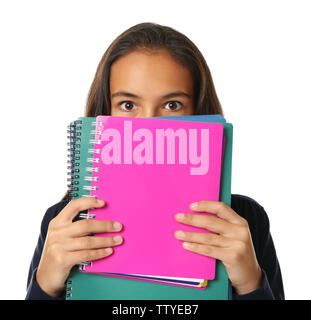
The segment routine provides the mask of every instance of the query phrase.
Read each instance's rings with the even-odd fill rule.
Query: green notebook
[[[215,280],[208,281],[207,289],[197,289],[150,282],[83,273],[79,272],[77,265],[73,268],[67,281],[66,296],[66,300],[177,300],[228,300],[229,283],[227,272],[222,262],[217,260]],[[92,158],[92,140],[94,136],[94,131],[96,118],[86,117],[82,117],[77,120],[75,129],[76,139],[72,139],[72,149],[75,150],[72,165],[75,168],[79,168],[79,173],[74,176],[71,183],[72,187],[71,193],[72,199],[88,196],[89,191],[83,189],[83,187],[92,185],[90,181],[85,181],[85,177],[91,175],[86,169],[93,166],[88,162],[88,158]],[[230,206],[231,204],[231,178],[232,146],[233,128],[231,124],[227,123],[223,123],[224,127],[225,140],[226,138],[220,189],[220,200]],[[166,119],[189,121],[216,122],[223,122],[207,115],[197,116],[167,117]],[[87,217],[87,212],[84,212],[79,215],[78,219]]]

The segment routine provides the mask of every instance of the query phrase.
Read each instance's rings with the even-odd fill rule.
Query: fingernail
[[[114,236],[113,238],[114,242],[119,243],[122,241],[122,237],[120,236]]]
[[[193,208],[197,208],[198,206],[198,202],[195,202],[190,205],[192,209]]]
[[[179,220],[184,220],[185,219],[185,215],[180,213],[176,215],[176,218]]]
[[[182,231],[178,231],[174,234],[179,238],[185,238],[185,233]]]
[[[191,244],[187,242],[183,242],[183,246],[188,249],[189,249],[193,246]]]
[[[104,205],[105,203],[105,201],[98,199],[97,198],[97,202],[101,205]]]
[[[112,249],[110,248],[106,248],[105,251],[107,253],[111,253],[112,251]]]
[[[122,225],[120,223],[116,222],[114,222],[113,226],[115,230],[117,230],[121,229]]]

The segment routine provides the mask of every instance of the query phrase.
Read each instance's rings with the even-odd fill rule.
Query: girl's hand
[[[113,251],[111,247],[117,245],[121,244],[123,240],[121,236],[115,237],[100,237],[88,236],[93,233],[116,232],[121,231],[122,225],[112,221],[86,220],[88,219],[72,222],[73,218],[81,211],[93,208],[99,208],[104,206],[105,202],[92,197],[87,197],[70,201],[58,215],[50,221],[46,239],[41,258],[37,271],[36,278],[37,282],[43,291],[49,295],[55,297],[59,296],[65,288],[65,282],[73,266],[86,261],[95,260],[109,256]]]
[[[199,201],[193,207],[193,203],[190,207],[193,211],[202,212],[209,212],[217,215],[217,217],[208,215],[184,214],[178,214],[174,217],[179,222],[201,228],[205,228],[216,233],[202,233],[181,231],[177,231],[174,236],[178,239],[183,240],[183,247],[188,250],[207,256],[209,256],[222,261],[227,271],[232,284],[238,294],[246,294],[259,288],[261,281],[261,269],[257,261],[247,221],[241,217],[233,210],[222,202],[206,201]]]

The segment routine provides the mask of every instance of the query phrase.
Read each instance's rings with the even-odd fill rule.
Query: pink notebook
[[[198,232],[209,232],[208,230],[181,224],[174,219],[175,213],[195,213],[189,209],[190,203],[201,200],[219,201],[223,137],[223,126],[219,123],[195,122],[175,120],[105,116],[97,116],[94,145],[91,195],[104,200],[107,204],[103,208],[89,210],[89,215],[96,219],[118,221],[123,224],[122,232],[98,234],[94,236],[122,235],[124,239],[123,244],[114,247],[114,253],[109,257],[91,262],[80,271],[90,273],[115,273],[204,279],[211,280],[215,278],[215,259],[191,252],[184,249],[181,241],[175,238],[174,232],[180,230]]]

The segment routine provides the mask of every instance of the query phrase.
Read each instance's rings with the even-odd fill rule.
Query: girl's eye
[[[169,107],[165,109],[168,109],[172,111],[176,111],[180,110],[181,106],[181,103],[176,101],[171,101],[169,102],[165,105]]]
[[[133,109],[135,108],[132,106],[136,105],[129,101],[123,101],[125,102],[121,102],[120,105],[122,110],[128,112],[132,110]]]

